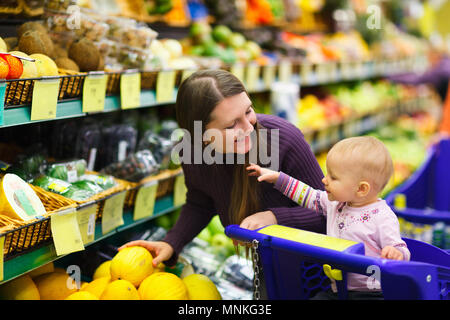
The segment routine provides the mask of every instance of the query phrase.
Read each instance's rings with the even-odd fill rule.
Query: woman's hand
[[[272,211],[264,211],[253,214],[247,217],[241,222],[240,227],[246,229],[253,230],[269,225],[273,224],[277,224],[277,221],[275,216]]]
[[[165,242],[161,241],[153,241],[135,240],[137,241],[132,241],[125,244],[118,249],[119,251],[127,247],[138,246],[144,247],[146,249],[152,254],[153,258],[153,267],[157,267],[159,263],[163,262],[169,259],[173,255],[174,251],[171,245]]]
[[[258,165],[252,163],[246,168],[249,172],[250,170],[249,176],[258,176],[258,178],[257,178],[259,182],[265,181],[271,183],[275,183],[277,180],[279,176],[279,172],[274,171],[266,168],[262,168]]]
[[[403,256],[402,252],[395,248],[391,246],[387,246],[383,248],[381,252],[381,258],[389,259],[394,260],[403,260]]]

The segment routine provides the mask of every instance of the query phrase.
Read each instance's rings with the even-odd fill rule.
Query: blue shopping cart
[[[371,276],[376,276],[381,286],[384,298],[388,300],[405,299],[450,300],[450,254],[442,249],[420,241],[404,238],[411,253],[411,261],[397,261],[365,256],[363,244],[343,239],[335,238],[321,234],[278,225],[271,225],[255,230],[243,229],[236,225],[230,225],[224,230],[228,236],[239,241],[252,243],[255,249],[254,253],[262,266],[268,300],[276,300],[309,299],[319,291],[324,291],[330,288],[330,279],[336,280],[336,285],[340,299],[347,299],[346,275],[350,272]]]
[[[433,244],[441,248],[450,249],[450,233],[445,238],[445,226],[450,227],[450,140],[442,140],[440,143],[432,147],[429,152],[424,164],[404,183],[399,187],[394,190],[386,197],[386,201],[396,214],[399,217],[411,223],[429,225],[441,224],[443,230],[443,235],[439,239],[435,240]]]

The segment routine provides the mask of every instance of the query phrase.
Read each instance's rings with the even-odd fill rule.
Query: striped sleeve
[[[325,209],[321,201],[320,193],[324,191],[316,190],[304,183],[282,172],[281,171],[279,177],[275,184],[275,188],[281,192],[286,196],[297,203],[301,206],[313,210],[321,215],[325,215]]]

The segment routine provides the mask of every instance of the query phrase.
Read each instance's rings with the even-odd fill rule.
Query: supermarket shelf
[[[40,247],[12,258],[4,261],[4,280],[0,284],[4,283],[50,262],[55,261],[68,255],[63,255],[57,256],[55,248],[53,243],[46,243]],[[101,223],[97,222],[95,229],[95,240],[85,245],[85,247],[106,239],[121,232],[132,228],[147,222],[170,212],[180,207],[173,205],[173,194],[165,197],[158,199],[155,204],[153,215],[149,217],[134,221],[133,218],[133,209],[129,210],[123,213],[123,225],[108,233],[103,235]]]
[[[24,106],[8,108],[4,110],[4,123],[0,128],[22,125],[33,123],[44,122],[69,118],[72,118],[88,116],[90,114],[82,112],[82,100],[78,99],[72,99],[74,100],[60,101],[57,106],[56,118],[49,120],[43,120],[31,121],[31,106]],[[141,105],[137,108],[144,108],[157,106],[172,103],[174,103],[177,92],[176,88],[173,93],[174,99],[164,103],[157,102],[155,90],[145,90],[141,91]],[[113,95],[111,96],[106,96],[105,101],[104,112],[111,112],[121,110],[120,96]]]

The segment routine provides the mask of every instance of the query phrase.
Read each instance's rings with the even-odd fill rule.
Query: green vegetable
[[[68,172],[66,166],[62,165],[54,165],[53,167],[52,165],[48,172],[48,176],[58,179],[66,181],[68,180]]]

